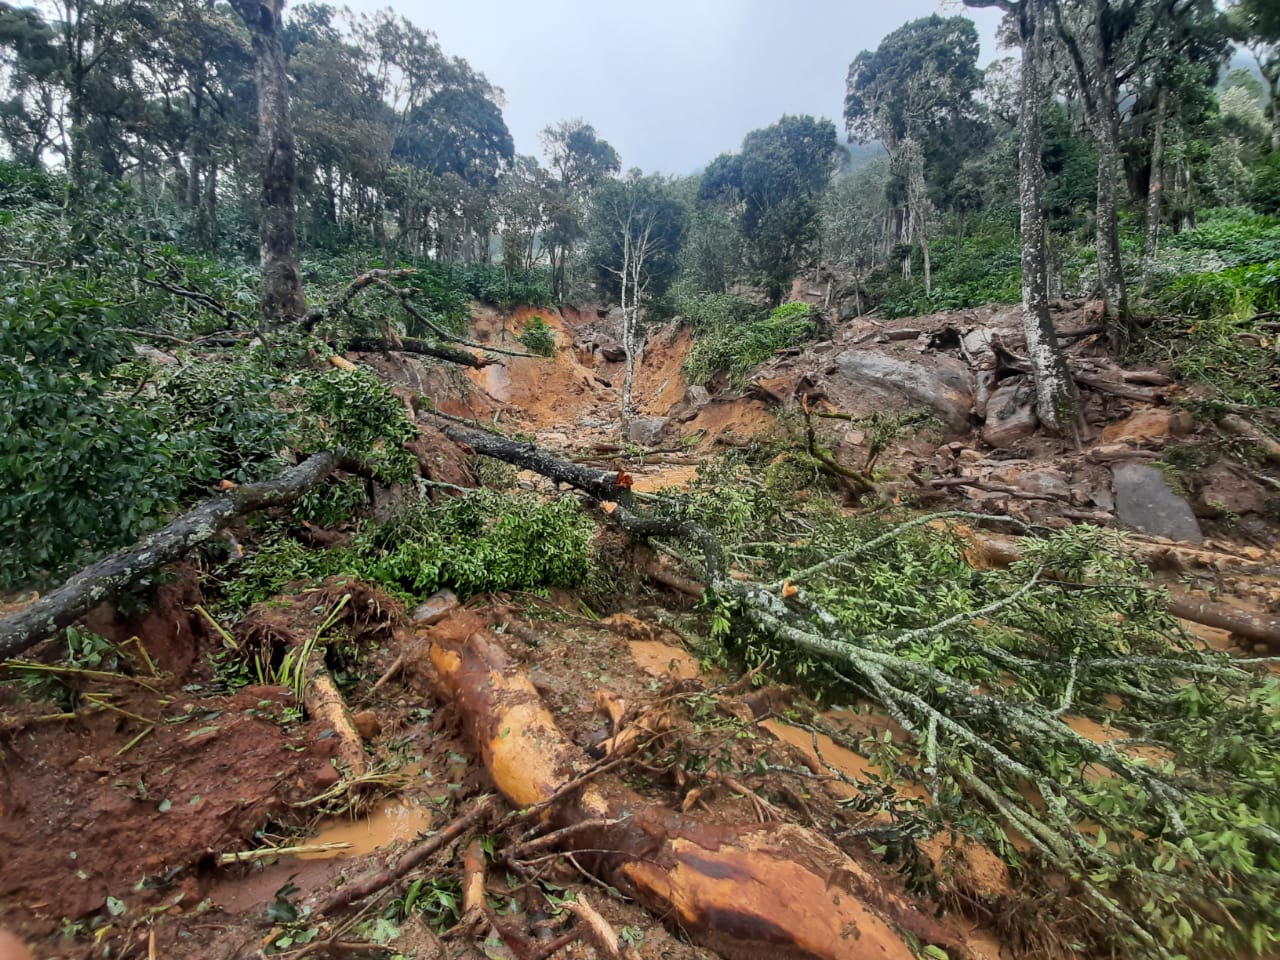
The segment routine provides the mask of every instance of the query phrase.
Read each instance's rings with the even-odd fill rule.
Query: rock
[[[458,597],[450,590],[446,588],[438,591],[430,596],[413,610],[410,618],[412,622],[418,625],[427,626],[437,623],[443,619],[459,605]]]
[[[645,417],[632,420],[628,428],[627,435],[628,441],[642,446],[651,447],[657,445],[661,435],[671,421],[669,417]]]
[[[986,420],[981,431],[983,441],[997,449],[1006,448],[1033,434],[1038,426],[1038,419],[1035,409],[1034,386],[1026,378],[1016,378],[998,387],[991,395],[986,404]]]
[[[1195,429],[1195,418],[1188,410],[1179,407],[1173,409],[1170,414],[1170,435],[1177,437],[1183,437],[1192,434]]]
[[[1169,485],[1162,472],[1155,467],[1133,462],[1117,462],[1112,467],[1113,489],[1115,496],[1117,518],[1120,522],[1152,535],[1170,539],[1199,543],[1204,538],[1191,507]]]
[[[1265,513],[1267,506],[1267,493],[1260,485],[1251,479],[1239,476],[1223,463],[1215,463],[1198,475],[1199,488],[1194,505],[1196,515],[1202,517],[1220,517],[1226,515],[1239,516],[1252,513]]]
[[[626,355],[625,348],[616,343],[607,343],[599,347],[602,358],[609,362],[620,362],[626,359]]]
[[[374,710],[363,710],[353,714],[352,719],[353,724],[363,740],[370,741],[377,737],[382,731],[381,721]]]
[[[701,408],[711,401],[711,397],[709,392],[704,386],[698,385],[692,385],[687,388],[685,396],[685,400],[694,407]]]
[[[854,384],[876,388],[932,407],[952,430],[963,433],[969,429],[974,399],[974,381],[970,369],[963,362],[947,357],[916,358],[905,360],[885,351],[871,349],[846,350],[834,357],[838,372]]]
[[[1136,413],[1125,420],[1112,424],[1104,429],[1099,439],[1102,444],[1121,443],[1138,444],[1158,442],[1163,443],[1171,435],[1171,414],[1169,408],[1150,408]]]
[[[315,788],[319,790],[324,790],[337,784],[341,779],[341,775],[337,769],[330,763],[325,763],[318,768],[314,774],[313,781]]]
[[[1069,500],[1071,495],[1071,488],[1067,476],[1063,472],[1053,468],[1043,468],[1028,471],[1017,478],[1016,483],[1017,487],[1028,493],[1058,499]]]

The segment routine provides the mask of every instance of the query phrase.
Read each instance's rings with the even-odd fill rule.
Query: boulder
[[[836,371],[851,383],[931,407],[952,431],[963,432],[969,430],[974,398],[974,380],[970,369],[961,361],[947,357],[914,357],[910,360],[900,358],[888,352],[874,349],[846,350],[835,357]]]
[[[608,362],[620,362],[625,360],[626,355],[625,348],[619,343],[610,339],[601,338],[596,341],[595,345],[604,360]]]
[[[1267,509],[1268,494],[1262,486],[1250,478],[1239,476],[1223,463],[1215,463],[1200,473],[1197,479],[1199,488],[1194,505],[1196,515],[1202,517],[1221,517],[1227,515],[1241,516],[1252,513],[1264,513]]]
[[[644,417],[632,420],[628,427],[627,440],[638,445],[648,447],[656,446],[663,432],[671,421],[669,417]]]
[[[685,396],[685,400],[692,406],[699,409],[709,403],[711,399],[710,393],[704,386],[695,384],[688,387]]]
[[[1032,469],[1018,477],[1016,483],[1017,487],[1030,494],[1065,500],[1069,500],[1071,496],[1071,487],[1068,476],[1061,471],[1053,468]]]
[[[1034,433],[1039,422],[1035,409],[1035,398],[1034,387],[1028,379],[1019,377],[1005,382],[992,393],[986,404],[986,419],[981,431],[982,440],[994,448],[1006,448]]]
[[[1180,541],[1201,542],[1204,538],[1196,518],[1187,501],[1172,489],[1160,469],[1144,464],[1132,462],[1118,462],[1111,467],[1117,517],[1120,522],[1152,535]]]

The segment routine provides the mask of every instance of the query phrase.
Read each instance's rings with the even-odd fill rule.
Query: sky
[[[435,31],[446,54],[461,56],[505,92],[504,116],[519,153],[541,156],[538,131],[562,119],[583,118],[619,151],[624,166],[676,175],[696,172],[721,153],[736,150],[747,131],[772,124],[784,114],[811,114],[832,119],[843,139],[843,99],[848,65],[862,49],[874,49],[883,37],[907,21],[935,13],[967,15],[977,22],[983,43],[980,64],[1009,53],[995,48],[994,37],[1000,15],[993,9],[967,10],[954,0],[551,0],[543,3],[510,0],[396,0],[394,10],[417,25]],[[387,0],[344,0],[354,11],[368,12],[389,6]]]

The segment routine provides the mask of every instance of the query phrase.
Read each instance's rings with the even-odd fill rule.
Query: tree
[[[1280,8],[1271,0],[1235,0],[1230,5],[1230,20],[1233,38],[1249,49],[1267,85],[1267,109],[1271,124],[1271,150],[1280,150]]]
[[[1035,382],[1037,414],[1045,428],[1058,433],[1075,426],[1077,417],[1074,385],[1058,342],[1048,307],[1048,275],[1045,244],[1045,220],[1042,197],[1044,180],[1041,111],[1048,94],[1044,53],[1044,37],[1046,29],[1045,0],[964,0],[971,7],[997,6],[1006,11],[1014,26],[1022,52],[1019,87],[1019,178],[1023,327]]]
[[[574,245],[582,237],[584,212],[591,193],[598,184],[621,169],[621,160],[616,150],[595,131],[594,127],[579,118],[560,122],[543,130],[540,136],[551,177],[558,195],[558,202],[551,211],[544,237],[551,259],[553,288],[558,299],[564,300],[566,266]]]
[[[942,151],[932,151],[939,160],[958,154],[959,128],[974,112],[973,96],[983,77],[977,67],[978,39],[975,24],[965,17],[945,18],[935,15],[910,22],[888,35],[874,52],[862,51],[849,67],[844,114],[848,133],[859,142],[879,141],[889,154],[905,200],[905,214],[895,233],[909,245],[919,241],[924,259],[926,295],[931,291],[931,266],[929,242],[930,205],[927,155],[931,144],[942,146]],[[909,254],[903,270],[909,269]]]
[[[592,261],[606,290],[618,298],[623,318],[622,341],[625,353],[625,371],[622,404],[622,429],[624,438],[630,425],[635,364],[640,346],[640,310],[665,291],[677,272],[679,251],[685,225],[684,207],[675,196],[670,182],[658,175],[645,176],[635,168],[622,179],[607,179],[598,186],[593,200],[589,225]]]
[[[777,305],[799,268],[811,261],[819,237],[817,201],[830,182],[842,154],[833,123],[808,116],[784,116],[774,125],[747,133],[739,153],[721,155],[707,167],[698,195],[699,203],[724,203],[735,211],[746,246],[748,269],[763,283],[772,302]]]
[[[262,321],[270,326],[300,320],[306,311],[299,262],[295,199],[296,159],[284,49],[282,14],[285,0],[232,0],[234,9],[248,28],[254,54],[259,126],[258,145],[261,167],[260,267],[262,276]]]

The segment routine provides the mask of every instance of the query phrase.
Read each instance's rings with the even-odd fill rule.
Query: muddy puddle
[[[675,679],[692,679],[701,675],[701,668],[698,660],[686,651],[658,640],[630,640],[629,645],[631,655],[637,666],[650,675]]]
[[[301,854],[298,859],[347,859],[363,856],[396,843],[409,844],[432,826],[433,811],[409,800],[395,799],[382,802],[376,806],[365,816],[354,819],[336,817],[321,821],[314,836],[307,840],[307,844],[350,844],[345,847],[314,853]]]

